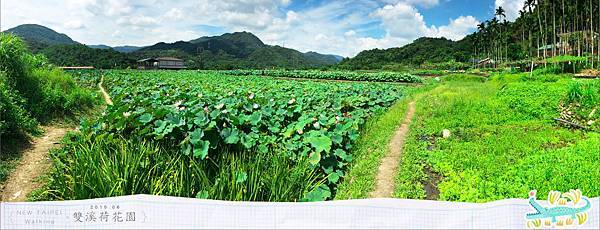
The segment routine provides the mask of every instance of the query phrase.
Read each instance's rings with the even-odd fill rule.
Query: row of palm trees
[[[502,7],[496,9],[494,17],[478,25],[478,31],[473,37],[475,56],[479,58],[489,58],[501,62],[533,58],[542,59],[562,55],[585,56],[593,57],[599,53],[600,41],[597,35],[600,30],[600,0],[525,0],[524,8],[519,11],[519,17],[513,22],[507,21],[506,12]],[[595,58],[590,58],[592,66]]]

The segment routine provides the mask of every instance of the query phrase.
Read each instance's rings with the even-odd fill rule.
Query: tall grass
[[[240,201],[293,201],[302,199],[304,195],[320,186],[324,181],[319,180],[315,170],[307,161],[293,162],[280,154],[267,156],[254,153],[222,152],[219,158],[200,161],[175,151],[164,149],[154,143],[134,141],[108,135],[96,135],[72,134],[64,147],[53,152],[54,168],[49,177],[48,189],[40,199],[83,199],[138,194],[149,194]]]
[[[597,106],[600,102],[600,85],[596,84],[593,82],[583,82],[575,81],[570,84],[569,85],[567,93],[566,102],[569,103],[579,103],[586,106],[592,106],[596,105]]]
[[[94,101],[91,90],[78,87],[70,76],[49,64],[45,57],[31,54],[27,49],[24,43],[15,35],[2,33],[0,37],[0,73],[0,91],[2,99],[0,106],[3,116],[0,116],[0,135],[7,134],[3,137],[16,137],[21,134],[36,133],[37,120],[42,123],[68,115],[72,115],[77,111],[94,106]]]

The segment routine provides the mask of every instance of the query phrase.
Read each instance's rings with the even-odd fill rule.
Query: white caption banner
[[[44,228],[73,229],[128,228],[132,229],[165,228],[220,228],[280,228],[284,229],[295,228],[347,228],[369,229],[378,228],[424,228],[428,229],[437,228],[479,229],[486,228],[527,228],[525,213],[535,212],[526,199],[511,199],[480,204],[421,200],[377,199],[299,203],[239,202],[233,202],[144,195],[129,196],[76,201],[44,202],[28,202],[0,203],[0,229],[29,229]],[[600,229],[600,198],[592,198],[588,221],[580,228]]]

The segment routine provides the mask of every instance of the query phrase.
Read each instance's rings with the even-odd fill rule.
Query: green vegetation
[[[12,28],[6,31],[22,38],[28,45],[31,51],[44,54],[51,63],[63,66],[92,66],[102,69],[125,69],[129,67],[134,68],[137,60],[152,57],[175,57],[185,59],[187,68],[194,69],[251,69],[274,68],[303,69],[327,67],[340,61],[341,57],[333,55],[325,55],[313,52],[302,53],[293,49],[277,46],[266,45],[258,37],[248,32],[227,33],[220,36],[198,38],[191,41],[181,41],[173,43],[167,43],[161,42],[151,46],[143,47],[136,47],[126,46],[113,48],[106,46],[87,46],[74,41],[66,35],[58,33],[48,28],[38,25],[27,24]]]
[[[101,69],[115,69],[136,68],[136,59],[128,54],[118,52],[112,49],[96,49],[80,44],[75,45],[56,45],[50,46],[41,50],[40,53],[47,57],[54,64],[61,66],[92,66]]]
[[[13,137],[24,134],[32,134],[37,133],[37,122],[45,122],[68,115],[72,115],[79,110],[91,107],[94,101],[90,91],[78,87],[72,78],[60,70],[48,65],[46,59],[42,56],[28,54],[22,41],[13,35],[0,35],[2,46],[0,50],[0,95],[2,99],[0,103],[3,115],[0,124],[0,135],[7,137]]]
[[[336,68],[356,70],[365,69],[378,69],[389,68],[390,65],[398,65],[413,67],[421,67],[424,63],[461,62],[469,62],[470,55],[471,50],[467,40],[459,42],[454,42],[444,38],[419,38],[412,43],[403,47],[397,48],[392,48],[383,50],[379,49],[369,50],[360,52],[356,57],[349,59],[345,59],[336,66]]]
[[[434,198],[435,191],[426,191],[423,186],[428,183],[437,184],[440,200],[480,202],[509,198],[524,197],[529,190],[536,189],[541,195],[551,190],[563,191],[578,188],[591,197],[598,196],[600,189],[596,180],[600,177],[598,151],[600,147],[600,137],[597,124],[593,123],[586,131],[553,121],[564,113],[564,106],[578,105],[587,117],[593,109],[599,109],[598,97],[600,93],[599,80],[575,81],[566,76],[554,75],[502,74],[493,77],[488,81],[484,78],[465,75],[455,75],[441,79],[444,83],[432,90],[418,95],[416,119],[411,128],[411,133],[406,144],[397,179],[396,198]],[[452,134],[447,140],[441,137],[442,129],[449,129]],[[584,120],[599,122],[600,116],[593,115]]]
[[[81,135],[54,154],[56,161],[48,193],[52,199],[65,199],[109,196],[142,192],[239,200],[322,200],[332,198],[335,194],[337,184],[345,174],[346,167],[352,160],[351,151],[361,129],[370,117],[381,113],[403,95],[403,87],[394,84],[372,83],[325,83],[305,81],[301,82],[278,80],[254,76],[238,77],[215,72],[179,71],[107,71],[104,82],[116,105],[108,107],[103,116],[92,122],[84,123]],[[92,176],[82,172],[92,166],[112,176]],[[143,179],[144,188],[128,185],[119,185],[120,181],[136,182],[135,176]],[[95,83],[96,77],[88,75],[77,79]],[[162,176],[173,175],[181,180],[165,182]],[[150,160],[147,166],[131,167],[145,159]],[[103,189],[95,186],[99,183],[111,188]],[[123,168],[136,171],[123,174]]]
[[[419,83],[423,81],[420,78],[407,73],[383,72],[362,72],[340,71],[325,71],[303,70],[230,70],[221,72],[229,75],[244,76],[253,75],[286,78],[320,79],[327,80],[337,80],[360,81],[385,82],[396,82]]]
[[[69,45],[78,44],[65,34],[61,34],[51,29],[47,28],[43,26],[32,24],[25,24],[7,30],[3,32],[10,33],[19,37],[24,40],[29,47],[31,51],[36,52],[45,48],[52,45]]]
[[[0,34],[0,88],[0,145],[2,153],[0,157],[0,182],[4,181],[15,164],[19,154],[14,154],[28,135],[39,135],[42,131],[37,127],[40,123],[44,124],[56,119],[61,119],[75,115],[79,111],[92,107],[95,102],[90,90],[79,88],[70,76],[48,64],[45,57],[28,53],[23,42],[18,38],[9,34]]]
[[[594,39],[600,31],[600,2],[591,0],[570,1],[526,0],[523,9],[519,10],[519,16],[513,23],[507,20],[506,12],[501,6],[496,10],[493,18],[480,23],[476,32],[459,41],[454,42],[444,38],[420,38],[403,47],[382,50],[376,49],[363,51],[353,58],[345,59],[334,68],[357,70],[363,69],[378,70],[394,70],[407,67],[444,69],[448,70],[465,69],[473,65],[473,61],[479,61],[488,58],[495,61],[478,67],[520,67],[523,71],[531,69],[531,60],[540,63],[548,62],[557,64],[563,72],[571,72],[587,68],[596,68],[600,59],[600,42]],[[577,68],[573,66],[572,62],[576,62]],[[450,61],[457,64],[447,65]]]
[[[251,33],[247,32],[237,32],[224,34],[220,36],[208,37],[202,37],[188,42],[182,41],[169,44],[165,43],[160,43],[147,47],[141,49],[134,53],[138,58],[153,56],[173,56],[185,59],[189,68],[196,69],[258,69],[275,67],[279,68],[300,69],[324,67],[338,62],[338,58],[332,55],[324,55],[312,52],[304,53],[291,49],[283,47],[266,45],[257,37]]]
[[[50,183],[51,189],[40,195],[37,199],[83,199],[138,194],[150,194],[189,197],[208,198],[225,200],[272,201],[284,201],[299,200],[305,193],[317,189],[322,182],[318,180],[314,170],[310,168],[307,161],[299,162],[297,166],[292,166],[291,160],[282,155],[261,155],[249,153],[237,153],[224,152],[210,160],[199,161],[195,157],[179,154],[177,150],[168,150],[152,142],[128,140],[124,137],[109,135],[88,135],[73,135],[64,143],[67,147],[55,151],[51,154],[55,160],[55,167],[50,175]]]
[[[593,68],[598,59],[597,53],[600,44],[589,35],[600,32],[600,2],[591,0],[571,1],[527,0],[519,13],[519,17],[513,22],[507,22],[506,12],[501,6],[497,9],[493,18],[478,25],[478,31],[474,34],[469,36],[473,42],[473,55],[480,58],[486,57],[496,60],[500,63],[507,62],[514,60],[533,59],[543,60],[552,57],[569,55],[584,59],[587,65]]]

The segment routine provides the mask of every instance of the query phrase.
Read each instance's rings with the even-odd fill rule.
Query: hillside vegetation
[[[188,60],[187,64],[190,68],[201,69],[229,69],[264,68],[275,67],[297,69],[316,68],[334,64],[338,62],[338,58],[332,55],[323,55],[312,52],[310,53],[304,53],[291,49],[278,46],[272,46],[264,44],[259,38],[252,34],[247,32],[237,32],[211,37],[204,37],[187,42],[183,41],[172,43],[161,43],[138,50],[135,54],[139,57],[156,56],[174,56]]]
[[[3,31],[8,32],[22,38],[29,46],[32,51],[36,52],[49,46],[56,45],[72,45],[79,44],[71,39],[71,38],[64,34],[59,33],[53,30],[43,26],[32,24],[25,24]]]
[[[58,45],[50,46],[41,50],[40,53],[47,57],[53,63],[60,66],[91,66],[102,69],[118,69],[132,67],[136,66],[136,60],[130,55],[116,51],[112,49],[96,49],[80,44],[75,45]]]
[[[456,42],[443,38],[419,38],[412,43],[402,47],[386,49],[376,49],[363,51],[353,58],[345,59],[337,65],[337,68],[358,70],[361,69],[380,69],[396,65],[418,67],[426,63],[439,63],[453,61],[464,62],[468,62],[471,54],[469,45],[467,41]]]
[[[175,57],[184,59],[188,68],[197,69],[233,69],[282,68],[297,69],[320,68],[336,64],[341,60],[340,56],[319,54],[314,52],[303,53],[293,49],[265,44],[256,36],[248,32],[227,33],[219,36],[203,37],[189,41],[180,41],[172,43],[161,42],[151,46],[143,47],[124,46],[120,47],[112,47],[101,45],[94,45],[90,46],[82,45],[74,41],[66,35],[58,33],[48,28],[38,25],[27,24],[10,29],[2,33],[11,33],[22,38],[33,53],[43,53],[51,63],[64,66],[92,66],[105,69],[136,67],[136,60],[151,57]]]

